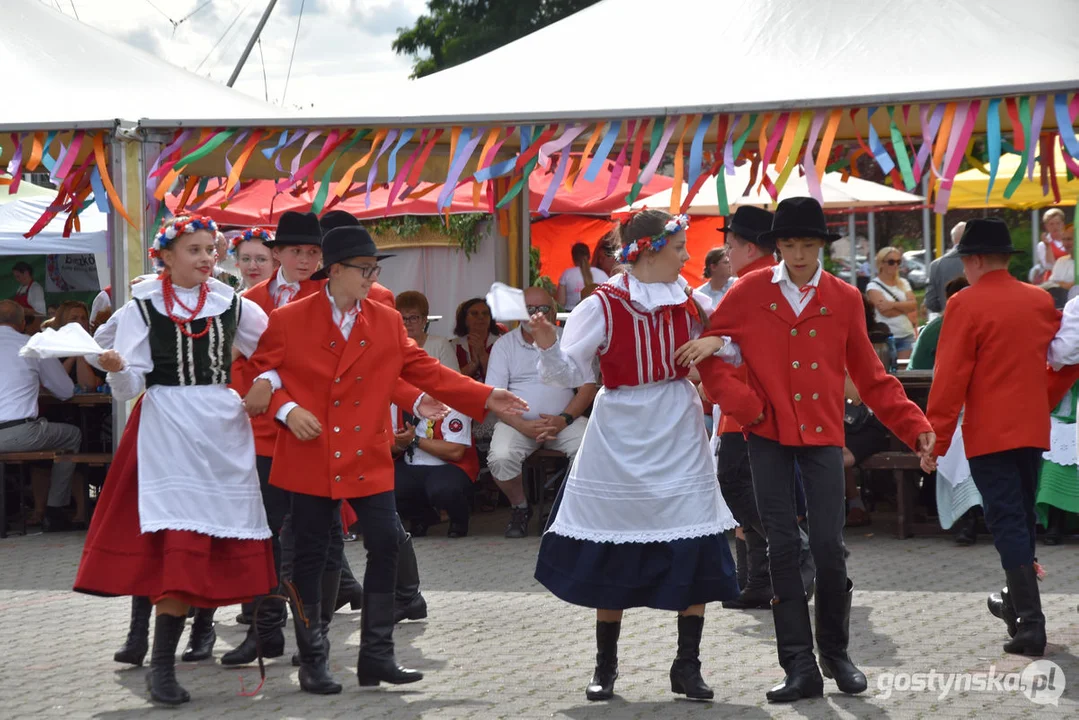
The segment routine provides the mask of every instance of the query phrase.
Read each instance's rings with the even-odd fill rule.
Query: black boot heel
[[[175,660],[176,650],[186,622],[186,617],[159,614],[156,618],[150,671],[147,675],[147,686],[153,701],[164,705],[175,706],[191,701],[189,693],[177,683],[175,673]]]
[[[618,676],[617,645],[620,633],[620,621],[614,622],[597,621],[596,626],[597,652],[595,669],[590,682],[586,689],[586,698],[590,701],[603,701],[612,699],[614,694],[614,683]]]
[[[678,643],[677,654],[669,673],[672,692],[684,695],[691,699],[712,699],[715,693],[704,681],[700,672],[701,665],[699,657],[704,620],[704,616],[678,615]]]

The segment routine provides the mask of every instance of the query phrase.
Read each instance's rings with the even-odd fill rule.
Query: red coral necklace
[[[162,280],[162,294],[167,315],[177,326],[181,333],[193,340],[201,338],[208,334],[212,321],[207,317],[205,327],[199,333],[193,333],[187,329],[187,325],[194,321],[205,305],[208,294],[208,287],[206,283],[200,284],[198,300],[194,308],[188,308],[176,295],[171,275],[165,274]],[[178,317],[173,311],[174,306],[178,306],[189,314],[188,318]]]

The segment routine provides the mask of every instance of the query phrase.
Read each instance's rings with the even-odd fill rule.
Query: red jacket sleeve
[[[266,330],[261,337],[256,352],[248,359],[246,376],[252,383],[259,375],[270,370],[274,370],[281,366],[285,358],[286,346],[285,328],[280,313],[275,312],[270,314]],[[286,387],[274,392],[267,412],[270,417],[275,417],[279,409],[285,404],[293,400]]]
[[[707,395],[719,405],[722,413],[733,418],[744,427],[753,425],[765,410],[765,403],[741,377],[736,367],[714,356],[697,363],[697,368]],[[723,298],[722,304],[723,312],[712,312],[707,328],[701,337],[730,337],[736,344],[741,334],[740,322],[745,315],[742,290],[736,283]]]
[[[1067,393],[1074,384],[1079,381],[1079,365],[1064,366],[1060,371],[1054,371],[1050,368],[1047,369],[1048,375],[1049,403],[1050,407],[1054,409],[1060,404]]]
[[[391,396],[391,402],[399,407],[411,412],[411,411],[422,392],[418,388],[402,379],[398,379],[395,384]]]
[[[852,315],[852,325],[849,329],[846,353],[847,371],[865,404],[872,409],[880,421],[910,448],[916,449],[918,435],[932,431],[932,427],[918,406],[908,398],[899,380],[886,372],[870,341],[864,314],[859,307]]]
[[[404,358],[401,376],[404,381],[415,384],[419,388],[462,413],[478,421],[482,421],[486,414],[486,402],[494,388],[477,382],[443,366],[439,361],[429,355],[408,338],[403,322],[398,320],[399,336]]]
[[[957,295],[947,303],[937,349],[934,376],[927,407],[927,413],[937,437],[934,453],[939,456],[946,454],[950,446],[967,393],[975,365],[975,350],[977,346],[974,326],[961,298]]]

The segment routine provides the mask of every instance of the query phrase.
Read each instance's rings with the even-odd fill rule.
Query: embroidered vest
[[[231,306],[220,315],[193,321],[185,326],[190,333],[198,334],[211,322],[212,326],[207,334],[197,339],[188,338],[169,317],[157,311],[151,301],[144,299],[135,301],[149,329],[149,340],[154,368],[146,377],[147,388],[154,385],[177,386],[228,384],[231,380],[232,346],[242,306],[239,295],[234,295]]]
[[[600,352],[600,366],[604,387],[635,386],[672,380],[686,377],[690,369],[677,364],[674,359],[674,351],[691,339],[692,319],[686,306],[665,306],[650,312],[635,309],[624,290],[605,284],[599,286],[594,293],[601,300],[606,326],[606,345]]]

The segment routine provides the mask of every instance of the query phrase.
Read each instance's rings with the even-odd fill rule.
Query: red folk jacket
[[[272,457],[278,433],[281,427],[271,414],[267,413],[251,419],[257,456]],[[233,361],[231,371],[232,381],[229,385],[241,395],[246,395],[259,373],[252,373],[249,361],[241,356]],[[261,282],[244,293],[244,297],[258,305],[269,315],[276,309],[275,302],[269,291],[270,280]],[[400,380],[395,386],[394,399],[403,403],[404,407],[412,408],[419,395],[419,390]],[[375,283],[369,292],[369,299],[395,308],[395,299],[393,293],[385,287]],[[325,286],[325,281],[307,280],[301,282],[299,291],[292,301],[302,299],[320,291]]]
[[[778,286],[772,282],[773,270],[764,268],[739,279],[726,294],[718,311],[712,314],[705,336],[729,336],[740,346],[747,373],[743,382],[734,366],[717,358],[709,358],[698,365],[707,393],[747,431],[789,446],[844,446],[844,374],[848,371],[864,402],[875,412],[880,420],[910,447],[915,447],[919,434],[932,430],[924,415],[906,396],[899,381],[885,372],[869,339],[860,291],[824,271],[815,294],[797,318]],[[765,418],[758,424],[750,425],[763,413]]]
[[[463,413],[480,420],[486,415],[485,404],[492,389],[445,368],[408,338],[398,312],[366,298],[347,342],[333,321],[330,300],[321,292],[275,310],[251,363],[257,374],[276,368],[284,387],[274,394],[268,413],[273,417],[284,403],[293,401],[316,416],[323,428],[319,438],[305,443],[286,430],[278,434],[270,483],[285,490],[335,499],[367,496],[394,489],[394,467],[391,454],[390,407],[395,381],[403,377]]]
[[[736,283],[743,277],[745,277],[757,270],[774,267],[776,262],[772,254],[760,257],[742,270]],[[730,414],[722,412],[719,429],[717,430],[720,434],[732,432],[742,432],[743,428]],[[737,370],[740,379],[744,382],[746,381],[746,371],[744,366]]]
[[[1050,378],[1046,369],[1048,347],[1060,326],[1060,316],[1050,295],[1041,288],[1019,282],[1004,269],[986,274],[978,282],[948,300],[941,330],[927,412],[937,434],[936,455],[945,455],[950,445],[960,409],[964,407],[963,440],[968,458],[1023,447],[1048,448],[1050,435]]]

